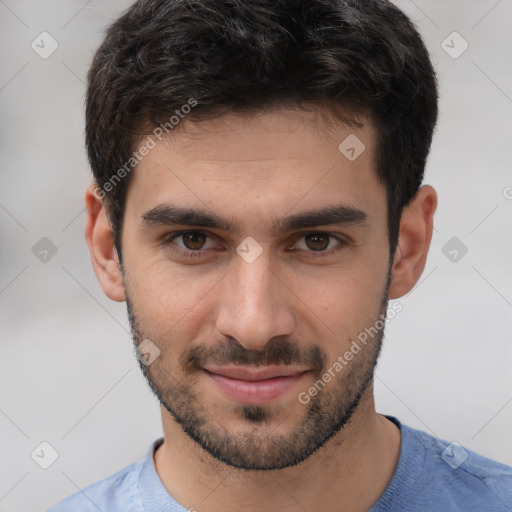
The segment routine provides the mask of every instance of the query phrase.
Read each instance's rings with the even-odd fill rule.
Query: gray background
[[[83,193],[91,178],[83,147],[84,81],[89,63],[107,25],[128,5],[129,1],[0,0],[1,59],[0,64],[1,173],[0,204],[0,298],[1,337],[0,380],[0,511],[41,511],[72,493],[143,457],[154,439],[161,435],[159,408],[140,373],[133,354],[124,305],[111,302],[103,294],[94,276],[83,235],[84,225]],[[511,34],[511,0],[410,1],[396,2],[417,24],[426,41],[439,76],[441,90],[440,119],[425,179],[438,190],[440,204],[435,217],[435,232],[425,272],[416,288],[401,300],[404,310],[387,326],[385,346],[376,377],[377,411],[397,416],[405,423],[512,465],[512,394],[511,375],[512,351],[512,205],[511,140],[512,111]],[[59,458],[45,471],[29,455],[44,440],[57,450]],[[60,46],[49,58],[43,60],[30,46],[42,31],[48,31]],[[469,43],[469,48],[455,60],[444,51],[441,43],[455,30]],[[57,247],[57,253],[43,263],[31,250],[45,236]],[[455,236],[469,251],[453,263],[442,249]],[[447,38],[452,52],[461,50],[461,39]]]

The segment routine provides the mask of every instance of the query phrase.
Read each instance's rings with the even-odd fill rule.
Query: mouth
[[[261,404],[270,402],[282,396],[294,386],[298,382],[302,380],[309,370],[290,367],[277,366],[275,367],[267,367],[260,369],[252,369],[240,367],[218,368],[203,369],[205,374],[225,396],[235,400],[249,404]]]

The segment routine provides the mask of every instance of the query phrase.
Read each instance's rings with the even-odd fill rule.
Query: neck
[[[155,453],[155,467],[163,484],[176,501],[189,508],[202,512],[229,512],[243,510],[247,512],[290,512],[300,510],[313,510],[353,512],[368,511],[378,500],[391,480],[398,461],[400,449],[400,433],[395,424],[375,412],[372,386],[368,386],[348,425],[328,441],[325,445],[306,460],[296,466],[274,471],[246,471],[230,467],[216,460],[186,435],[168,412],[162,407],[164,442]]]

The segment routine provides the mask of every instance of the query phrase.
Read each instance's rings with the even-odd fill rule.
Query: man
[[[401,11],[385,0],[181,0],[140,0],[112,25],[94,59],[88,78],[86,137],[94,181],[86,194],[87,218],[86,235],[95,271],[108,298],[126,302],[141,369],[161,404],[164,437],[152,443],[146,458],[68,498],[50,511],[293,511],[512,511],[512,468],[402,424],[397,418],[376,414],[372,379],[381,348],[389,299],[398,299],[412,289],[422,275],[430,243],[437,200],[435,189],[421,183],[437,117],[437,84],[429,56],[414,26]]]

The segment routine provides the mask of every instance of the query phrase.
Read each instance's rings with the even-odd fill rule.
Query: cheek
[[[362,332],[374,323],[379,317],[385,282],[383,275],[373,276],[368,271],[364,273],[354,272],[347,273],[342,277],[333,278],[309,283],[309,287],[303,280],[300,286],[301,299],[305,306],[299,314],[308,323],[311,330],[324,340],[326,350],[333,359],[340,353]]]
[[[195,276],[189,271],[186,276],[176,268],[170,268],[168,264],[157,263],[147,265],[135,276],[132,270],[128,281],[131,299],[143,330],[148,337],[152,336],[156,339],[161,339],[164,343],[172,339],[176,348],[182,339],[193,339],[204,324],[211,307],[211,300],[205,300],[210,293],[214,294],[216,284],[220,280],[217,274]]]

